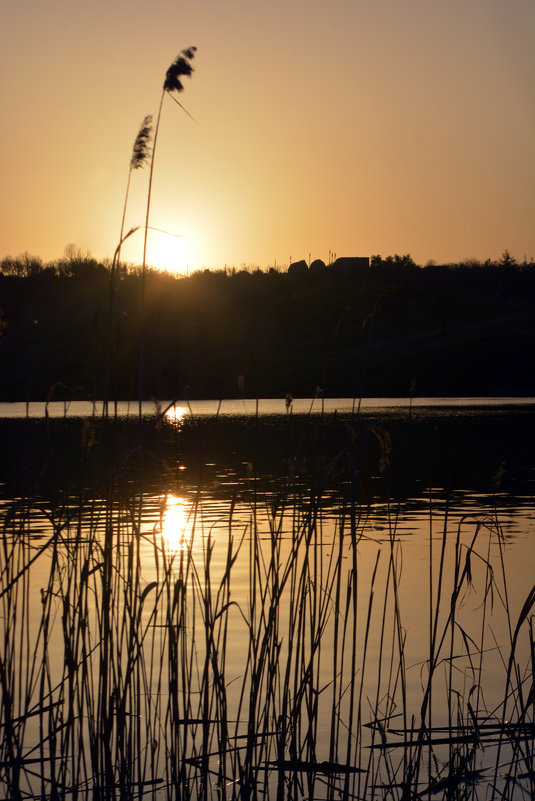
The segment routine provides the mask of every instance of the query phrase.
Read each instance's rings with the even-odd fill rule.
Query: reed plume
[[[105,410],[107,414],[107,403],[109,399],[110,372],[112,368],[111,362],[111,351],[113,315],[113,311],[118,269],[120,262],[120,256],[123,243],[137,230],[139,226],[131,228],[126,234],[124,233],[127,208],[131,182],[132,172],[143,167],[148,161],[150,154],[150,146],[152,134],[152,115],[145,115],[134,142],[130,162],[121,223],[119,241],[115,250],[112,262],[109,287],[108,330],[107,340],[108,344],[104,393]]]
[[[152,115],[146,115],[143,121],[135,140],[130,164],[131,170],[139,169],[146,163],[149,157],[150,149],[150,144],[152,133]]]
[[[119,242],[114,255],[112,267],[112,274],[113,276],[119,263],[121,247],[124,242],[137,229],[131,229],[125,236],[124,231],[127,207],[129,195],[132,172],[143,167],[148,161],[150,154],[150,145],[152,134],[152,115],[146,115],[143,120],[133,145],[129,168],[120,232]]]
[[[182,92],[184,87],[180,79],[181,76],[191,76],[193,69],[190,62],[194,57],[197,48],[193,46],[192,47],[182,50],[174,61],[167,70],[163,87],[165,91],[171,92],[175,91]]]
[[[152,134],[152,115],[146,115],[143,120],[135,140],[133,146],[129,169],[120,233],[119,242],[115,256],[118,264],[119,257],[122,244],[127,237],[124,236],[124,229],[132,172],[143,167],[148,161],[150,154],[150,145]]]
[[[141,405],[143,390],[143,346],[145,307],[145,285],[148,237],[154,163],[156,146],[164,99],[166,94],[174,98],[174,94],[183,91],[184,87],[181,78],[185,76],[191,76],[193,69],[191,63],[197,48],[193,46],[181,51],[166,71],[165,79],[162,88],[159,107],[155,125],[152,151],[150,161],[150,168],[144,233],[142,272],[141,327],[139,362],[139,406],[141,418]],[[181,104],[176,102],[183,108]],[[191,117],[188,112],[184,110]]]
[[[153,174],[156,145],[159,128],[164,97],[167,94],[176,100],[173,93],[180,93],[185,88],[181,79],[184,75],[190,77],[193,72],[193,68],[191,62],[195,55],[197,49],[194,45],[181,51],[166,71],[165,79],[163,84],[158,113],[156,121],[150,166],[149,185],[148,189],[145,226],[143,254],[143,273],[145,273],[146,265],[147,238],[148,236]],[[183,108],[182,104],[178,104]],[[190,117],[189,113],[184,109]]]

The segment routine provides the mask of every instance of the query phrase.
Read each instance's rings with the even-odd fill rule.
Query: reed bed
[[[526,799],[535,797],[533,663],[535,658],[532,590],[513,616],[508,597],[503,535],[497,517],[460,517],[452,528],[452,509],[431,510],[418,614],[427,616],[428,638],[412,642],[406,607],[403,544],[397,534],[399,510],[392,506],[379,529],[358,468],[359,439],[353,432],[344,450],[305,462],[285,457],[282,473],[268,483],[251,462],[228,502],[209,503],[203,481],[178,505],[170,494],[148,495],[142,481],[149,454],[144,439],[126,449],[92,491],[84,480],[52,503],[34,496],[18,498],[5,506],[0,583],[0,796],[11,799],[190,799]],[[382,469],[388,457],[386,432],[371,432],[382,444]],[[505,642],[495,638],[497,629],[509,632]],[[92,458],[85,442],[81,460]]]

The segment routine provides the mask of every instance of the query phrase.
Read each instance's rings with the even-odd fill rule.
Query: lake
[[[3,515],[1,687],[3,732],[0,781],[4,797],[290,798],[459,797],[529,798],[533,788],[532,630],[535,526],[533,441],[535,399],[316,399],[209,401],[157,404],[116,404],[103,417],[103,403],[0,404],[0,501]]]

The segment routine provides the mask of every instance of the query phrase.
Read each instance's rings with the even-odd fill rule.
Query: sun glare
[[[148,249],[147,262],[157,269],[165,270],[172,273],[183,274],[187,273],[192,263],[193,249],[191,237],[185,236],[180,236],[152,230],[150,233]]]

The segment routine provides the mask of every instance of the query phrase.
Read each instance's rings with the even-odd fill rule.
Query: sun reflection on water
[[[161,499],[164,510],[161,520],[161,532],[163,541],[167,552],[171,554],[175,554],[187,550],[191,543],[191,528],[189,525],[189,506],[185,499],[172,495],[167,495]]]
[[[165,417],[168,422],[178,427],[182,425],[187,412],[187,409],[184,407],[174,405],[166,411]]]

